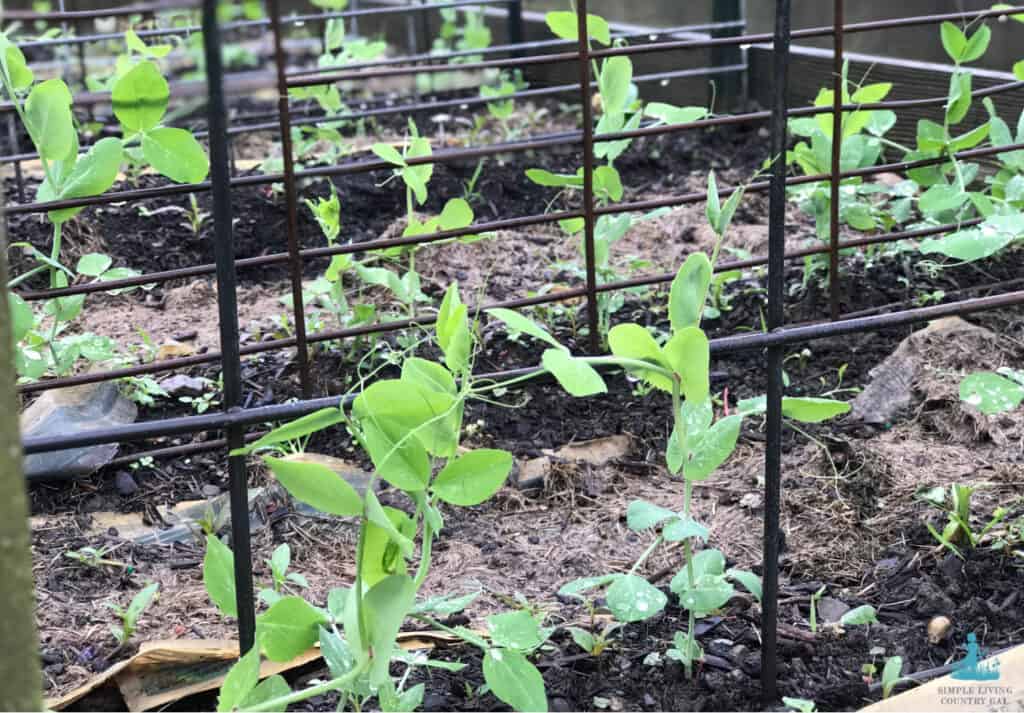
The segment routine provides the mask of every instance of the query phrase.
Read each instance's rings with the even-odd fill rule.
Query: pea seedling
[[[128,643],[136,631],[139,618],[150,605],[157,594],[160,585],[155,582],[149,584],[134,596],[127,608],[123,608],[119,605],[114,603],[107,603],[107,605],[121,621],[121,626],[111,626],[110,630],[120,647]]]

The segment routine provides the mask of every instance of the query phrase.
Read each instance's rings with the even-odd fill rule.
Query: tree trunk
[[[19,420],[19,406],[15,388],[12,333],[7,289],[8,275],[6,225],[0,210],[0,606],[0,643],[0,711],[38,711],[42,708],[40,662],[35,621],[34,588],[30,547],[26,485],[23,475]]]

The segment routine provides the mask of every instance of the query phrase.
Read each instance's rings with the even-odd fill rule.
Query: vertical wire
[[[303,398],[309,399],[312,395],[302,284],[302,261],[298,236],[298,209],[291,127],[291,121],[286,70],[286,56],[284,52],[278,0],[267,0],[267,9],[269,14],[273,39],[278,91],[278,110],[282,152],[287,215],[287,238],[293,311],[294,330],[296,341],[296,354]]]
[[[237,285],[233,239],[231,195],[227,149],[227,126],[223,88],[223,70],[216,0],[202,0],[202,27],[209,98],[208,119],[214,230],[214,249],[216,268],[224,408],[227,412],[239,412],[241,403],[241,372],[237,301]],[[244,456],[228,456],[231,526],[240,651],[245,654],[255,643],[255,611],[253,593],[251,543],[249,524],[247,474]],[[244,430],[239,425],[229,425],[225,430],[229,451],[244,446]]]
[[[840,216],[841,156],[843,117],[842,111],[844,84],[843,77],[844,49],[843,44],[844,0],[834,0],[834,19],[833,86],[834,90],[833,109],[833,129],[831,153],[830,197],[829,291],[830,315],[833,322],[841,317],[840,298],[839,250]]]
[[[772,346],[767,349],[767,413],[765,471],[765,491],[762,623],[761,679],[763,700],[769,702],[777,699],[777,660],[778,562],[780,539],[782,397],[783,393],[782,371],[783,346]],[[769,331],[778,330],[784,323],[784,269],[786,192],[785,188],[786,168],[785,156],[788,118],[787,101],[790,30],[790,0],[776,0],[776,12],[773,51],[773,99],[770,141],[770,155],[773,161],[770,191],[769,222],[768,297],[767,326]]]
[[[582,106],[583,172],[584,249],[586,268],[587,311],[588,320],[589,344],[591,352],[597,352],[599,347],[599,319],[598,315],[595,246],[594,234],[595,230],[594,196],[593,185],[594,159],[593,120],[589,39],[587,25],[587,0],[577,0],[578,57],[580,90]]]

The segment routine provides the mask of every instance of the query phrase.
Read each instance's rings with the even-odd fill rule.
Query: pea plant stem
[[[318,685],[294,692],[288,695],[268,700],[246,709],[251,712],[274,711],[281,711],[286,710],[287,706],[320,695],[333,691],[348,688],[366,669],[366,660],[342,676]]]
[[[684,518],[690,518],[692,495],[692,482],[686,478],[686,425],[682,415],[681,381],[678,375],[672,374],[672,403],[674,426],[674,432],[678,447],[683,456],[682,472],[684,480],[684,491],[683,514]],[[693,649],[695,638],[695,615],[693,610],[688,607],[688,626],[684,656],[684,665],[687,678],[692,678],[692,659],[690,655]],[[684,542],[684,558],[686,563],[688,583],[691,590],[695,589],[692,544],[688,537]]]

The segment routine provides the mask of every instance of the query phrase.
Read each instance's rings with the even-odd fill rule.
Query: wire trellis
[[[208,182],[116,191],[93,197],[9,205],[6,214],[35,214],[61,208],[105,205],[210,191],[213,199],[214,262],[98,283],[18,293],[28,302],[208,275],[216,276],[221,351],[22,384],[22,394],[220,362],[223,375],[223,410],[23,441],[26,454],[200,432],[224,431],[223,440],[159,449],[160,455],[179,455],[209,448],[235,449],[253,437],[246,427],[301,416],[339,403],[339,397],[313,398],[309,372],[309,345],[432,324],[433,314],[352,328],[306,332],[302,304],[302,268],[305,261],[399,246],[422,245],[445,239],[583,218],[585,277],[582,285],[555,293],[477,305],[470,309],[516,308],[584,298],[590,337],[598,337],[598,294],[670,281],[675,274],[653,274],[605,283],[598,282],[593,229],[600,216],[704,202],[704,191],[597,207],[593,183],[595,142],[648,137],[736,124],[769,122],[771,156],[784,154],[788,119],[830,113],[838,124],[844,111],[943,106],[947,97],[850,105],[842,103],[843,40],[847,34],[1022,13],[1024,6],[844,24],[844,0],[833,0],[834,25],[791,30],[790,0],[776,0],[775,31],[748,35],[742,22],[705,23],[658,30],[656,40],[592,50],[586,41],[587,0],[576,0],[579,40],[523,42],[521,0],[460,0],[456,2],[367,8],[305,16],[282,16],[277,0],[268,0],[268,19],[218,23],[216,0],[201,0],[201,26],[138,32],[143,37],[202,31],[206,64],[207,128],[212,169]],[[582,200],[580,208],[476,223],[466,228],[320,248],[299,249],[297,183],[305,179],[343,176],[392,168],[382,160],[366,159],[297,170],[290,145],[292,127],[323,120],[316,116],[295,117],[287,96],[290,89],[390,77],[558,64],[576,63],[577,83],[518,91],[507,98],[528,98],[575,91],[582,106],[582,130],[440,151],[426,157],[408,159],[408,165],[438,164],[573,145],[583,153]],[[775,699],[779,522],[781,491],[781,416],[783,347],[803,342],[1024,304],[1024,290],[883,314],[845,316],[841,313],[839,255],[843,250],[935,235],[976,224],[978,220],[841,240],[837,198],[842,180],[946,163],[948,156],[841,171],[841,142],[833,141],[830,173],[787,178],[785,162],[776,160],[769,177],[747,187],[747,191],[769,193],[769,254],[719,263],[717,272],[767,265],[768,285],[767,331],[712,339],[711,353],[719,355],[751,350],[767,350],[767,421],[763,573],[762,690],[767,700]],[[591,105],[593,59],[741,46],[769,42],[773,47],[773,103],[769,110],[713,117],[683,124],[649,125],[595,136]],[[484,5],[506,7],[508,42],[471,55],[510,55],[450,65],[445,62],[471,53],[416,54],[323,71],[288,71],[282,42],[286,23]],[[294,313],[295,335],[242,346],[239,341],[236,270],[276,264],[288,266]],[[287,252],[235,260],[230,195],[234,188],[269,185],[283,183],[287,214]],[[833,38],[836,88],[831,106],[790,109],[786,104],[790,40],[814,37]],[[245,650],[254,644],[255,618],[247,508],[247,477],[244,456],[228,456],[240,646]],[[304,399],[291,403],[245,408],[242,403],[241,357],[293,348]],[[785,262],[819,254],[829,255],[830,319],[787,326],[783,310]],[[786,188],[826,180],[832,190],[829,243],[785,252]],[[226,76],[221,56],[221,31],[249,28],[270,28],[276,71],[251,74],[237,81]],[[283,171],[232,177],[227,146],[230,136],[253,131],[279,131],[283,146]],[[229,127],[225,96],[231,90],[268,87],[278,93],[277,111],[264,122]],[[171,9],[170,3],[153,2],[116,9],[59,13],[3,12],[4,20],[65,22]],[[464,98],[363,109],[331,120],[485,103],[486,99]],[[743,64],[698,68],[637,77],[638,81],[741,72]],[[1021,143],[962,151],[955,157],[968,160],[1024,148]],[[33,47],[117,39],[120,35],[81,35],[36,42]],[[972,92],[977,99],[1019,89],[1024,82],[1014,81]],[[109,103],[109,95],[85,95],[80,106]],[[34,155],[15,151],[0,161],[18,164]],[[704,30],[715,34],[702,39],[679,36]],[[514,370],[485,376],[504,378],[527,372]],[[648,38],[648,34],[619,33],[623,39]],[[722,198],[736,189],[722,188]]]

